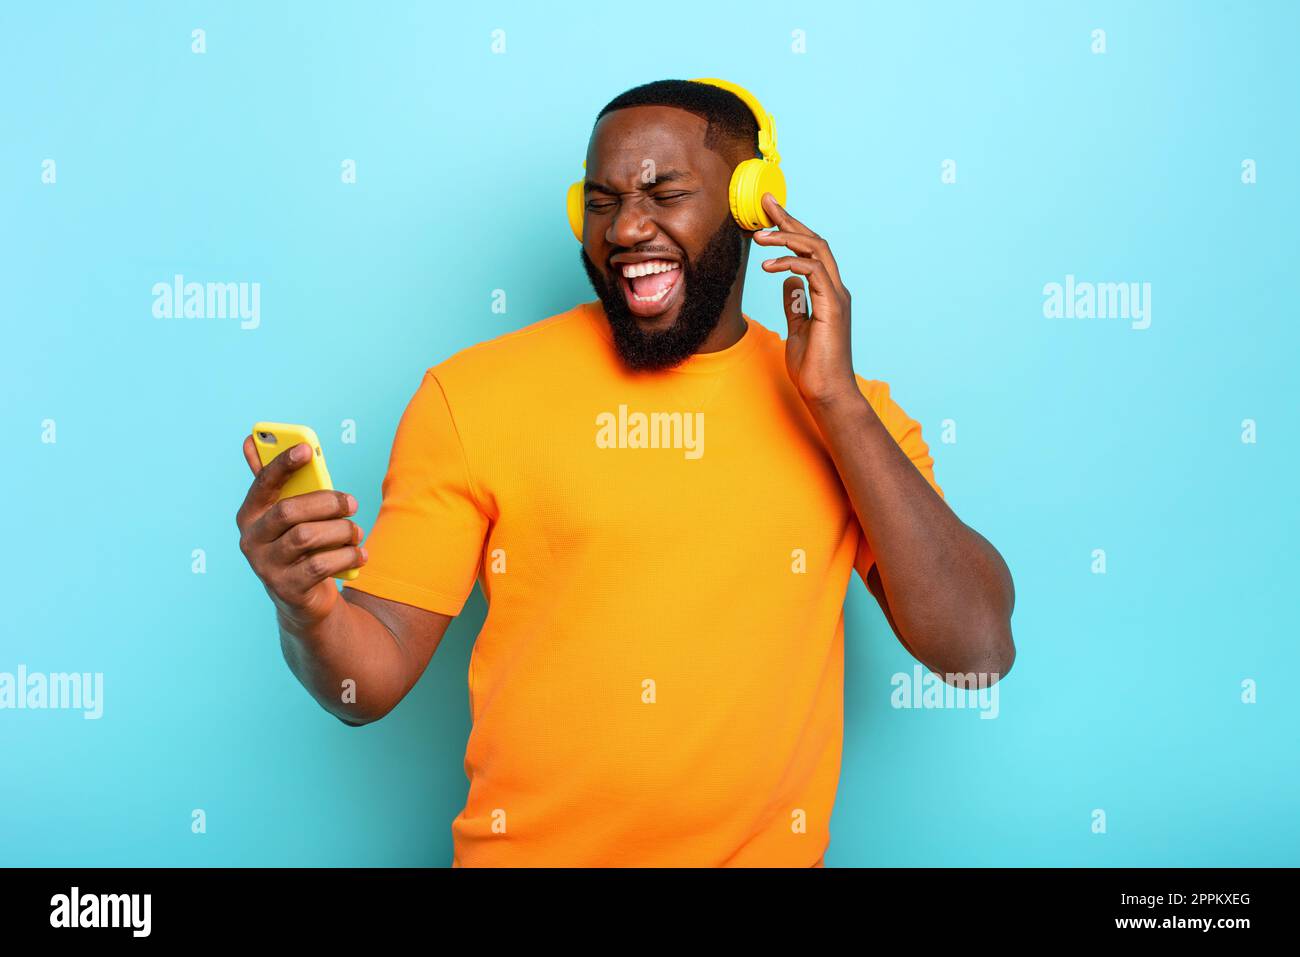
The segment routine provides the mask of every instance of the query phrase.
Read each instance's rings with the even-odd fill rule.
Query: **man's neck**
[[[743,289],[743,271],[737,283],[723,308],[722,313],[716,326],[697,351],[697,354],[717,352],[736,344],[744,335],[747,324],[742,314],[741,301]]]

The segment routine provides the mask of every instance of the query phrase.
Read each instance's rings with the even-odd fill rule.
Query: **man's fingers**
[[[305,556],[288,569],[287,576],[289,587],[301,593],[305,593],[325,579],[350,568],[359,567],[368,559],[364,546],[357,545],[313,552]]]
[[[310,460],[312,449],[305,443],[299,443],[281,453],[264,467],[258,467],[244,501],[237,513],[236,520],[241,530],[258,519],[260,515],[278,499],[282,488],[292,473]],[[245,458],[249,459],[249,438],[244,445]],[[250,469],[254,465],[249,461]]]
[[[310,460],[312,452],[311,447],[306,443],[299,443],[282,452],[263,468],[258,471],[249,492],[251,503],[256,506],[266,506],[274,503],[279,496],[281,490],[292,474]]]
[[[788,256],[770,260],[765,260],[760,264],[764,270],[772,273],[786,271],[808,278],[813,294],[830,294],[830,280],[824,264],[811,258],[795,256]]]
[[[823,263],[832,282],[838,286],[842,286],[842,282],[835,259],[826,240],[812,231],[792,232],[786,231],[784,227],[775,232],[758,232],[754,234],[754,240],[764,247],[784,246],[797,254]],[[786,217],[792,221],[792,217]]]
[[[262,468],[254,440],[251,434],[245,437],[243,445],[243,453],[253,475],[256,476]]]
[[[820,256],[782,256],[777,259],[764,259],[762,265],[764,272],[780,272],[794,264],[808,264],[789,270],[804,276],[817,276],[828,285],[827,295],[833,291],[844,291],[844,283],[840,282],[840,270],[835,268],[835,259],[827,260]],[[823,290],[819,286],[818,293]]]
[[[831,311],[836,303],[836,290],[831,281],[824,264],[817,260],[795,256],[762,261],[762,268],[767,272],[774,273],[784,271],[807,278],[810,315],[806,317],[816,321],[829,321],[834,313]],[[824,302],[825,311],[819,312],[813,303],[820,299]]]
[[[357,506],[356,501],[351,495],[337,490],[319,490],[283,499],[271,506],[256,520],[249,532],[250,539],[256,542],[270,543],[278,539],[294,526],[306,522],[315,522],[347,517],[354,513]]]
[[[771,193],[763,193],[762,203],[765,210],[776,226],[783,231],[801,233],[816,236],[815,232],[791,215],[779,204]]]
[[[810,318],[811,306],[802,278],[795,276],[790,276],[783,282],[783,302],[788,324],[788,332],[792,334],[798,331],[802,323]]]
[[[291,527],[272,544],[270,554],[277,565],[289,566],[311,552],[348,545],[359,545],[365,536],[360,526],[347,519],[330,519],[325,521],[303,522]]]
[[[760,245],[769,246],[785,246],[797,253],[812,256],[826,246],[825,241],[805,233],[792,233],[778,230],[774,232],[761,232],[755,233],[754,238]]]

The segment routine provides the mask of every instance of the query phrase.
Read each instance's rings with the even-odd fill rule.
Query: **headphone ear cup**
[[[780,205],[784,206],[786,201],[786,186],[784,174],[779,166],[763,159],[753,158],[742,162],[733,172],[729,193],[729,200],[733,216],[743,230],[753,231],[774,226],[763,209],[761,200],[764,193],[771,192]]]
[[[581,243],[583,239],[584,209],[585,209],[584,182],[580,180],[572,184],[567,191],[566,200],[566,211],[569,224],[577,240]]]

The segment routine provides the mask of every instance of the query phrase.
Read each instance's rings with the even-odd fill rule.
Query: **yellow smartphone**
[[[261,465],[265,467],[280,454],[300,443],[307,443],[314,451],[310,461],[293,473],[282,489],[278,500],[319,490],[332,490],[333,486],[318,437],[312,428],[304,425],[273,422],[257,422],[251,429]],[[355,580],[360,569],[352,568],[336,574],[332,577],[344,580]]]

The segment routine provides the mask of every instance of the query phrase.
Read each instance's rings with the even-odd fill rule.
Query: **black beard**
[[[591,285],[602,302],[617,352],[625,365],[632,370],[661,370],[674,367],[695,353],[716,327],[740,269],[744,235],[730,213],[708,242],[694,263],[688,261],[682,264],[683,297],[676,321],[667,329],[650,333],[643,332],[628,305],[616,278],[613,286],[606,281],[606,273],[594,264],[583,247],[581,257]]]

